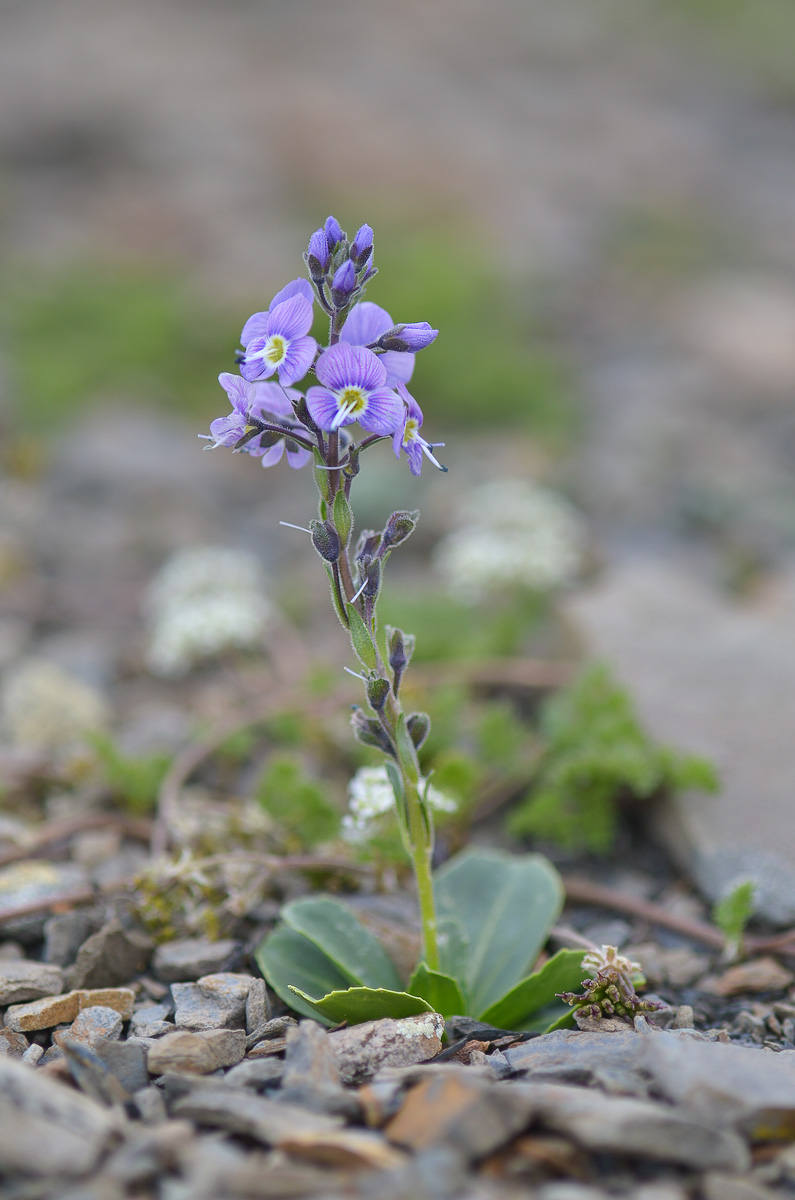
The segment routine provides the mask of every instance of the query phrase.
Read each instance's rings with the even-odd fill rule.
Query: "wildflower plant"
[[[445,472],[434,451],[444,444],[425,439],[421,406],[408,390],[417,354],[431,346],[439,332],[426,322],[395,323],[387,311],[364,298],[366,285],[375,276],[373,230],[365,223],[350,240],[332,216],[311,237],[304,257],[309,279],[296,278],[275,294],[267,309],[250,317],[243,326],[237,373],[223,372],[218,378],[231,403],[231,413],[211,422],[209,442],[258,457],[266,469],[285,456],[292,469],[311,464],[318,493],[318,514],[306,530],[327,574],[333,606],[358,661],[365,703],[352,709],[353,736],[382,755],[384,764],[360,784],[359,809],[354,805],[351,833],[370,815],[392,809],[415,876],[422,931],[422,959],[405,988],[384,952],[345,906],[328,897],[312,897],[283,906],[282,923],[257,950],[258,963],[275,990],[292,1008],[330,1023],[428,1011],[494,1017],[493,1008],[519,985],[521,1018],[553,1002],[557,991],[579,985],[581,954],[562,950],[542,980],[526,976],[562,906],[563,890],[555,869],[537,855],[514,858],[499,852],[469,852],[432,875],[435,813],[445,802],[421,772],[418,753],[430,730],[428,714],[402,710],[401,685],[412,656],[414,638],[396,626],[379,627],[378,604],[388,559],[414,532],[419,514],[410,508],[393,512],[381,530],[364,529],[355,540],[351,491],[373,448],[385,441],[417,477],[425,461]],[[316,304],[328,318],[328,344],[321,347],[310,333]]]

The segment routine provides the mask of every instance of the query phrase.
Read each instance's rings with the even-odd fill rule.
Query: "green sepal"
[[[441,1013],[445,1018],[455,1016],[466,1015],[466,1002],[459,984],[452,976],[431,969],[422,961],[415,969],[407,985],[408,992],[425,1000],[431,1005],[434,1011]]]
[[[397,1019],[434,1011],[432,1007],[426,1000],[408,993],[380,988],[357,987],[331,992],[316,1000],[294,985],[289,989],[302,1004],[310,1008],[312,1015],[318,1014],[327,1024],[335,1025],[344,1022],[352,1025],[387,1017]],[[288,1000],[289,1004],[294,1007],[296,1002]]]
[[[341,486],[336,492],[333,503],[333,521],[343,547],[347,546],[353,525],[353,517],[352,510],[343,488]]]
[[[348,627],[352,645],[359,659],[368,670],[376,670],[378,661],[376,647],[363,619],[353,604],[348,603],[346,609],[349,623]]]
[[[581,965],[585,950],[559,950],[539,971],[518,982],[511,990],[480,1014],[480,1019],[497,1028],[520,1031],[537,1027],[536,1023],[528,1024],[533,1015],[554,1004],[558,993],[577,990],[588,973]]]

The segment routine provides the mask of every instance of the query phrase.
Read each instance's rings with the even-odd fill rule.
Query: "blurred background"
[[[564,620],[536,621],[544,589],[620,579],[627,564],[653,562],[652,592],[664,602],[705,588],[704,627],[739,604],[771,606],[787,587],[795,540],[795,238],[795,13],[787,0],[442,0],[385,5],[360,0],[4,0],[0,14],[0,495],[0,667],[8,677],[31,659],[51,661],[111,699],[112,721],[128,749],[180,744],[195,717],[223,713],[242,676],[198,675],[182,693],[152,678],[189,671],[177,648],[152,655],[152,579],[181,547],[231,547],[255,555],[272,601],[305,627],[295,649],[340,662],[346,652],[332,621],[319,634],[310,613],[325,599],[300,534],[279,527],[280,518],[304,524],[315,507],[309,478],[222,451],[202,455],[197,437],[227,406],[215,377],[231,368],[242,322],[297,273],[309,235],[332,211],[351,235],[364,220],[374,226],[378,275],[368,294],[399,320],[429,320],[442,334],[417,360],[412,389],[425,410],[425,436],[446,442],[447,477],[426,468],[417,484],[386,450],[358,490],[362,520],[376,522],[397,505],[424,509],[414,559],[395,571],[395,595],[427,620],[432,658],[458,655],[621,653],[572,602]],[[536,579],[508,580],[490,603],[488,581],[462,577],[437,553],[432,578],[424,565],[439,540],[469,526],[472,489],[496,480],[526,488],[510,501],[550,534]],[[620,617],[642,630],[647,609],[618,585]],[[542,567],[568,537],[569,557],[545,580]],[[19,740],[15,703],[6,696],[6,728]],[[662,704],[661,732],[678,732]]]

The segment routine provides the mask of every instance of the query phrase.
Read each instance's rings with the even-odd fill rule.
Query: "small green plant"
[[[753,914],[756,886],[752,879],[741,881],[715,905],[712,916],[714,922],[724,935],[726,941],[722,957],[727,961],[732,961],[741,956],[744,933],[749,920]]]
[[[604,852],[613,845],[617,828],[619,803],[623,798],[646,799],[661,792],[688,789],[715,791],[719,784],[713,767],[706,760],[658,745],[641,726],[628,693],[618,685],[604,665],[594,665],[587,668],[573,684],[550,699],[541,709],[540,728],[545,745],[534,784],[509,818],[509,830],[516,836],[533,835],[568,848]]]
[[[335,837],[339,831],[341,815],[328,798],[323,787],[309,777],[296,759],[287,755],[277,755],[271,759],[258,784],[256,797],[261,806],[276,820],[296,849],[310,848]]]
[[[100,765],[106,787],[115,799],[130,812],[136,815],[146,815],[154,810],[160,786],[171,762],[170,756],[163,754],[140,755],[135,757],[124,754],[109,735],[96,733],[90,739]]]

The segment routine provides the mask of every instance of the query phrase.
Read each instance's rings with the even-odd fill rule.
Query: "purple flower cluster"
[[[444,470],[431,451],[441,443],[429,443],[419,435],[424,415],[406,387],[413,373],[416,353],[430,345],[439,333],[426,322],[396,325],[387,311],[363,299],[365,284],[375,275],[373,233],[369,225],[362,225],[351,242],[332,215],[311,237],[304,257],[310,279],[294,279],[274,296],[267,310],[253,314],[243,326],[238,361],[240,376],[224,372],[218,378],[232,405],[232,413],[212,422],[208,438],[213,447],[228,446],[260,458],[264,467],[272,465],[285,455],[291,467],[300,467],[317,455],[319,463],[333,468],[346,465],[337,450],[350,446],[349,436],[339,432],[356,422],[370,436],[361,443],[363,447],[390,436],[397,456],[405,450],[412,474],[419,475],[424,454],[439,470]],[[311,334],[315,300],[329,319],[329,345],[323,349]],[[318,382],[303,392],[294,387],[312,371]]]

